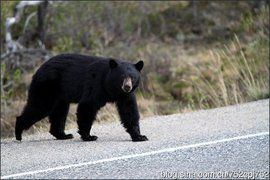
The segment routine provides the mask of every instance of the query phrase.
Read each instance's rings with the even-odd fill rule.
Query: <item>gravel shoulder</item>
[[[269,99],[238,105],[207,110],[203,110],[184,114],[177,114],[166,116],[157,116],[141,120],[141,132],[150,139],[146,142],[132,142],[129,136],[119,122],[99,124],[94,124],[92,134],[99,136],[98,141],[92,142],[82,142],[77,134],[75,129],[68,131],[75,135],[75,139],[62,141],[56,140],[48,133],[43,133],[27,136],[23,136],[23,142],[18,142],[13,139],[1,139],[1,178],[10,175],[24,172],[28,172],[63,166],[73,164],[96,161],[105,159],[160,150],[193,144],[264,132],[269,132]],[[267,135],[200,147],[159,154],[113,161],[109,162],[83,166],[21,176],[16,178],[163,178],[161,172],[213,172],[219,171],[226,172],[230,171],[257,172],[268,172],[269,178],[269,134]]]

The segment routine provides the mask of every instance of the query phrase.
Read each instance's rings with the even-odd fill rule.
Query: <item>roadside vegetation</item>
[[[139,106],[142,117],[187,112],[202,109],[214,108],[262,99],[269,98],[269,5],[263,1],[259,4],[250,1],[230,2],[222,2],[208,1],[192,3],[192,1],[166,2],[63,2],[49,8],[46,17],[46,37],[45,41],[46,49],[53,54],[66,53],[80,53],[126,59],[135,62],[141,59],[146,63],[142,73],[142,82],[137,93]],[[21,62],[20,66],[16,66],[16,62],[1,61],[1,137],[13,136],[15,117],[19,115],[24,106],[31,77],[42,61],[30,66],[26,63]],[[31,40],[27,36],[36,25],[36,20],[32,19],[22,35],[25,20],[13,27],[12,31],[15,36],[21,38],[26,48],[34,48],[38,46],[37,42]],[[13,10],[17,2],[12,1],[8,2],[1,2],[1,52],[5,52],[4,29],[4,21],[6,17],[12,16]],[[98,122],[119,120],[117,112],[113,104],[107,104],[97,116]],[[68,118],[68,124],[67,128],[76,127],[76,106],[72,105]],[[45,130],[49,127],[48,119],[36,124],[28,133]],[[28,8],[24,13],[26,17],[33,12],[36,8]]]

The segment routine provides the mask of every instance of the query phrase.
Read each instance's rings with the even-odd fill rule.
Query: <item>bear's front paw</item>
[[[98,137],[97,136],[93,136],[87,135],[89,136],[83,136],[80,138],[84,141],[93,141],[97,140]]]
[[[140,135],[138,136],[132,137],[132,141],[135,142],[142,141],[146,141],[149,139],[144,135]]]

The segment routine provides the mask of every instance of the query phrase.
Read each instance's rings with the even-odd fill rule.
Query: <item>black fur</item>
[[[22,140],[22,131],[29,128],[35,123],[48,116],[51,124],[50,133],[58,139],[69,139],[74,137],[64,132],[66,119],[70,103],[78,103],[77,116],[79,133],[83,141],[92,141],[98,138],[90,135],[90,131],[98,110],[108,102],[115,102],[120,115],[121,121],[124,126],[131,137],[133,141],[143,141],[147,140],[146,136],[140,135],[139,120],[139,114],[134,90],[138,87],[140,80],[140,72],[143,67],[143,61],[133,64],[120,60],[115,60],[110,58],[106,58],[82,55],[74,54],[62,54],[52,58],[41,66],[34,75],[30,86],[27,103],[21,116],[17,117],[15,130],[16,140]],[[121,88],[123,80],[127,76],[131,76],[133,87],[130,93],[124,92]]]

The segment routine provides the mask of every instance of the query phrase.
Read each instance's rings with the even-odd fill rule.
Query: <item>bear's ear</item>
[[[115,60],[110,58],[109,61],[109,65],[111,69],[113,69],[117,67],[118,65],[118,64]]]
[[[135,64],[134,64],[136,68],[139,72],[141,71],[144,65],[144,63],[141,59],[140,61]]]

